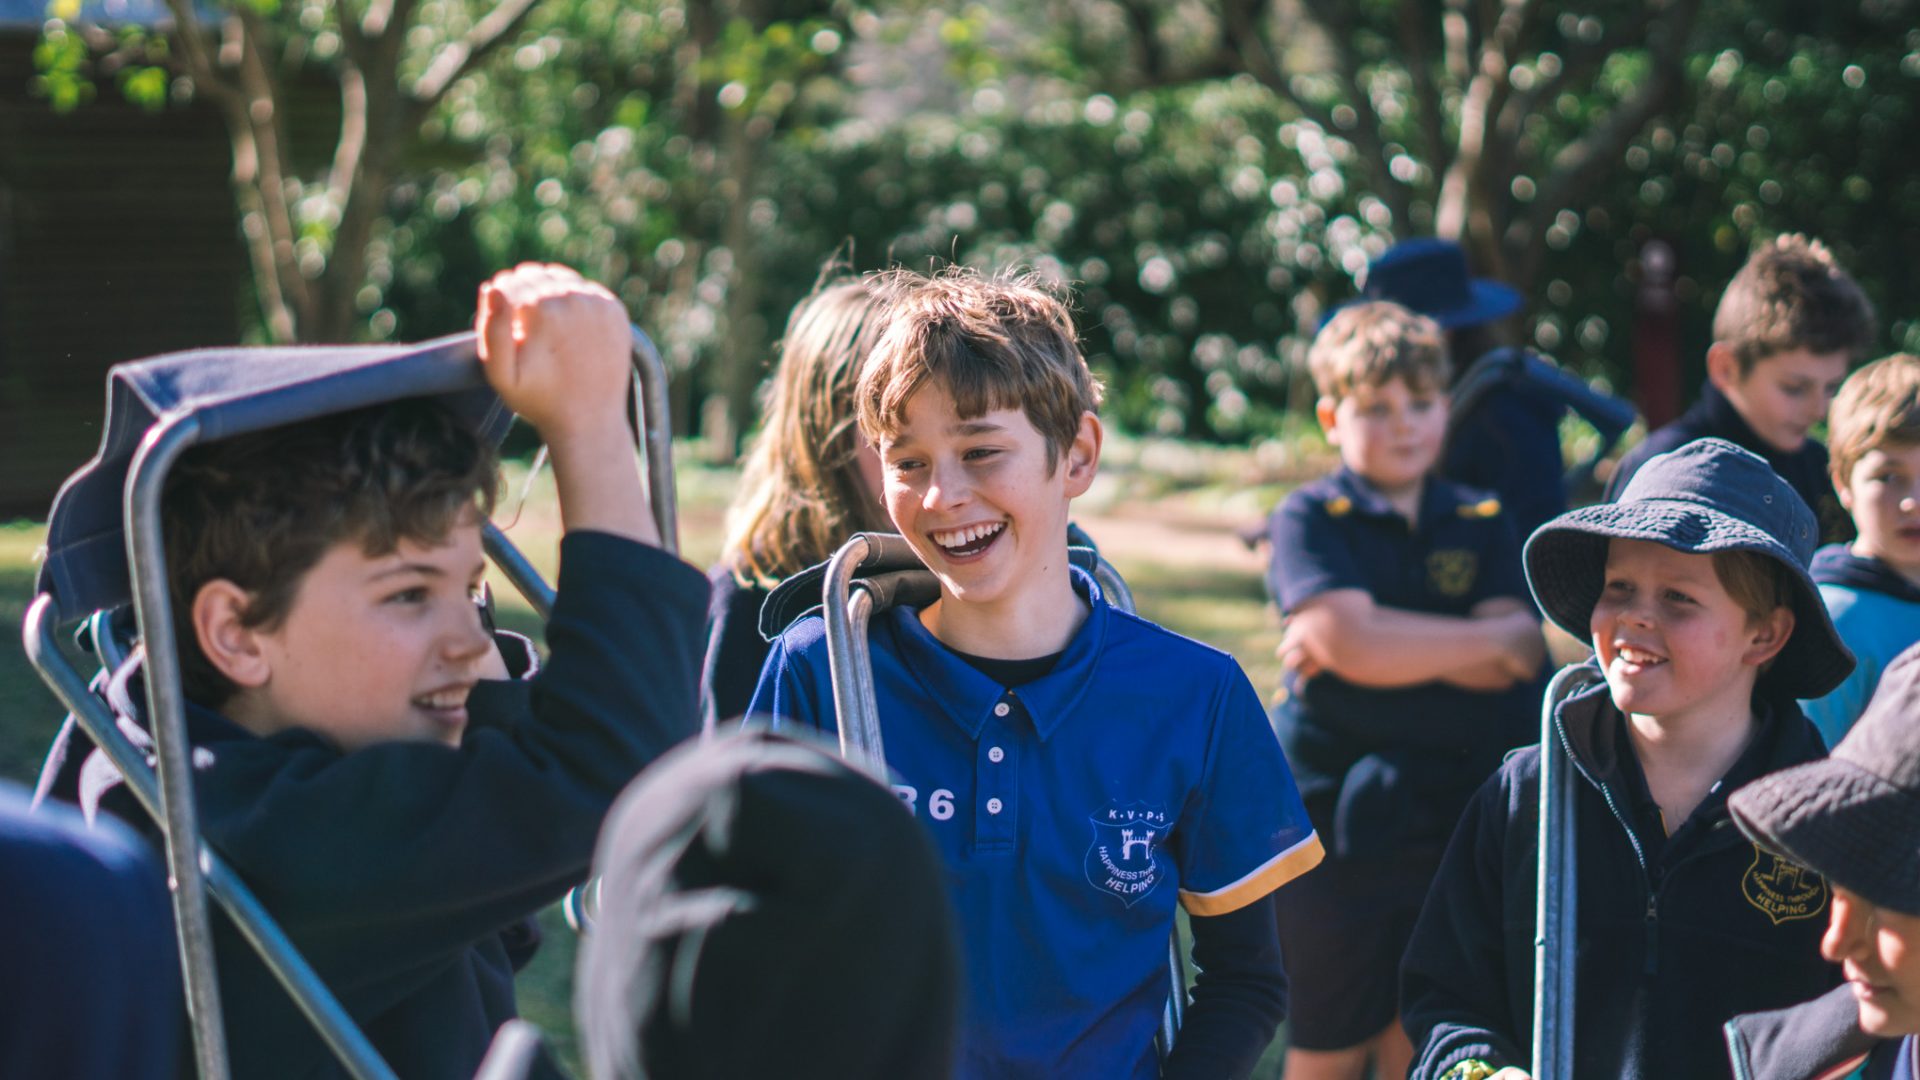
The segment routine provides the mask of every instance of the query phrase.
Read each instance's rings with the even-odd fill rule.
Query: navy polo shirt
[[[1317,864],[1323,853],[1254,691],[1232,657],[1108,606],[1089,577],[1074,570],[1074,585],[1092,609],[1051,672],[1014,690],[1004,688],[932,637],[911,608],[895,608],[876,617],[870,633],[876,700],[895,790],[931,833],[949,868],[969,982],[957,1072],[960,1077],[1156,1077],[1153,1037],[1167,993],[1166,948],[1177,902],[1196,915],[1217,915],[1240,909]],[[796,623],[775,643],[750,709],[784,723],[836,730],[822,619],[814,614]]]
[[[1533,741],[1539,686],[1531,681],[1499,693],[1472,692],[1438,682],[1388,689],[1357,686],[1330,672],[1308,680],[1288,674],[1275,708],[1275,725],[1316,825],[1327,837],[1335,857],[1382,854],[1416,844],[1444,844],[1472,792],[1511,747]],[[1268,583],[1283,613],[1330,589],[1361,589],[1384,608],[1465,617],[1480,602],[1502,596],[1528,601],[1518,541],[1501,502],[1482,492],[1430,476],[1423,489],[1417,523],[1411,525],[1370,484],[1344,466],[1330,476],[1295,489],[1277,509],[1270,524],[1273,556]]]

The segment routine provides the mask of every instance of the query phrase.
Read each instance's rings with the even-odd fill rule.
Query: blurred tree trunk
[[[453,84],[516,32],[538,0],[501,0],[461,35],[440,41],[418,76],[403,75],[407,36],[416,29],[416,0],[374,0],[361,6],[338,0],[332,9],[342,45],[332,68],[303,61],[312,54],[314,33],[245,3],[226,13],[215,32],[202,24],[191,0],[166,0],[175,20],[170,53],[184,75],[224,115],[233,149],[232,181],[264,326],[271,342],[340,342],[355,339],[362,316],[355,301],[366,282],[367,250],[386,205],[400,155]],[[318,191],[319,204],[294,205],[297,187],[286,120],[289,79],[330,77],[337,82],[342,116],[327,175],[306,188]]]

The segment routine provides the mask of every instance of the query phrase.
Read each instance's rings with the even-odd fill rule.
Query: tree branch
[[[1433,47],[1426,23],[1427,7],[1418,0],[1401,0],[1399,7],[1400,42],[1411,84],[1410,93],[1418,111],[1419,125],[1431,171],[1436,177],[1444,175],[1453,158],[1453,146],[1446,140],[1441,87],[1429,58]]]
[[[233,98],[237,92],[233,84],[221,75],[208,48],[208,33],[192,6],[192,0],[165,0],[176,26],[173,36],[184,62],[185,70],[198,90],[204,90],[219,104],[231,104],[220,100]]]
[[[1119,0],[1119,5],[1125,14],[1135,48],[1135,55],[1142,80],[1148,85],[1160,85],[1166,77],[1167,67],[1165,51],[1158,37],[1153,5],[1141,0]]]
[[[1548,223],[1561,211],[1582,200],[1646,125],[1670,108],[1684,86],[1684,63],[1688,44],[1701,7],[1701,0],[1670,0],[1651,38],[1652,74],[1632,95],[1619,102],[1584,135],[1557,152],[1527,214],[1507,229],[1503,245],[1515,255],[1515,262],[1529,274],[1538,261]]]
[[[230,25],[237,28],[239,90],[256,154],[257,176],[253,184],[258,190],[267,233],[271,237],[280,291],[299,322],[296,333],[301,333],[312,316],[312,293],[300,269],[295,249],[297,231],[287,193],[287,163],[282,96],[266,55],[266,29],[260,15],[243,5],[235,8]]]
[[[1355,144],[1371,176],[1373,191],[1385,200],[1395,222],[1406,224],[1410,220],[1411,194],[1409,187],[1393,176],[1380,132],[1380,120],[1369,91],[1362,78],[1361,63],[1350,10],[1341,0],[1305,0],[1304,11],[1321,27],[1331,46],[1338,78],[1357,119],[1350,130],[1330,129]]]
[[[539,0],[502,0],[459,40],[443,47],[411,90],[409,110],[412,121],[408,127],[415,126],[442,98],[454,83],[512,35],[523,23]]]

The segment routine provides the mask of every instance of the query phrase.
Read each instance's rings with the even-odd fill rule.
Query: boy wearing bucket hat
[[[1848,369],[1864,355],[1875,334],[1875,317],[1870,301],[1822,243],[1799,235],[1784,235],[1754,252],[1726,289],[1716,309],[1706,364],[1708,378],[1699,401],[1679,418],[1650,434],[1644,442],[1623,456],[1609,481],[1606,498],[1616,499],[1648,460],[1698,438],[1717,436],[1763,457],[1814,510],[1826,540],[1849,539],[1853,531],[1833,492],[1826,446],[1808,433],[1822,421]]]
[[[1832,986],[1837,975],[1814,956],[1829,898],[1824,880],[1782,860],[1762,858],[1727,825],[1726,795],[1745,781],[1823,756],[1823,742],[1794,699],[1822,694],[1850,672],[1854,660],[1836,636],[1807,569],[1817,538],[1813,513],[1763,459],[1722,440],[1705,438],[1648,462],[1616,503],[1586,507],[1556,518],[1533,536],[1524,553],[1529,582],[1544,613],[1567,631],[1588,636],[1596,652],[1589,684],[1556,705],[1553,722],[1575,775],[1575,860],[1578,867],[1575,1068],[1577,1078],[1730,1076],[1717,1030],[1730,1016],[1812,998]],[[1540,751],[1532,746],[1513,755],[1475,797],[1448,849],[1402,966],[1407,1025],[1417,1051],[1413,1080],[1524,1076],[1531,1049]]]
[[[1737,1076],[1766,1080],[1797,1080],[1846,1075],[1865,1061],[1867,1079],[1915,1077],[1920,1029],[1920,724],[1920,647],[1909,648],[1889,666],[1864,714],[1829,758],[1786,770],[1741,787],[1728,801],[1733,819],[1753,842],[1757,862],[1774,858],[1824,876],[1832,892],[1828,930],[1819,947],[1824,957],[1840,966],[1848,985],[1814,1001],[1778,1012],[1734,1018],[1725,1028]]]

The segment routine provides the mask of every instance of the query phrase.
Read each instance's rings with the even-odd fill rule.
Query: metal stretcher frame
[[[833,689],[841,754],[879,776],[887,775],[867,634],[873,614],[899,603],[928,603],[937,597],[937,585],[903,537],[884,533],[856,533],[829,560],[821,588],[831,683]],[[1170,1054],[1186,1008],[1186,963],[1177,924],[1168,941],[1169,995],[1154,1042],[1162,1062]],[[1134,597],[1116,569],[1090,548],[1069,548],[1071,561],[1093,575],[1105,599],[1118,610],[1135,612]]]
[[[1569,1080],[1573,1075],[1577,917],[1577,864],[1575,846],[1577,780],[1572,761],[1559,736],[1555,713],[1560,703],[1590,684],[1595,672],[1587,665],[1568,665],[1554,675],[1543,698],[1540,742],[1539,821],[1534,979],[1532,1076],[1538,1080]]]
[[[160,519],[160,504],[166,475],[182,453],[194,444],[410,397],[461,395],[465,403],[492,401],[479,422],[484,436],[498,439],[510,418],[484,385],[471,333],[409,347],[307,348],[212,350],[120,366],[109,377],[109,419],[100,454],[62,487],[49,522],[49,557],[22,628],[29,661],[94,742],[109,756],[143,806],[162,827],[198,1071],[205,1080],[226,1080],[229,1068],[206,897],[208,889],[351,1074],[360,1080],[389,1080],[394,1074],[258,899],[199,834]],[[115,593],[114,584],[88,586],[86,571],[103,569],[104,545],[118,534],[98,524],[61,528],[61,507],[71,499],[78,519],[115,478],[130,434],[111,423],[115,403],[154,413],[126,467],[121,518],[130,596],[145,657],[145,685],[155,765],[120,731],[111,710],[56,646],[59,625],[93,613],[64,610],[61,601]],[[666,551],[678,553],[677,519],[665,366],[649,338],[634,327],[635,406],[645,454],[648,497]],[[192,379],[169,374],[187,369],[198,354],[208,366],[237,370],[250,360],[294,369],[309,363],[322,371],[312,380],[269,378],[258,402],[241,393],[211,399],[218,422],[204,423]],[[551,610],[553,591],[499,530],[489,523],[482,534],[488,554],[543,617]],[[103,659],[116,655],[103,618],[96,618],[91,630]],[[141,365],[177,365],[143,384]],[[403,379],[381,386],[382,363]],[[301,412],[302,396],[312,397],[315,407]],[[331,378],[330,393],[312,392]]]

